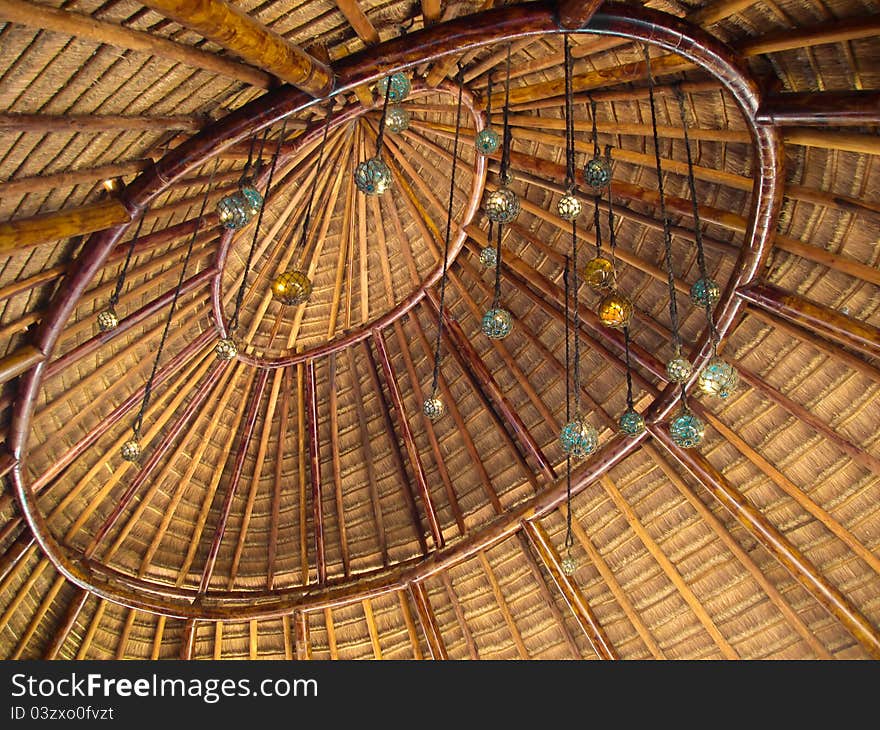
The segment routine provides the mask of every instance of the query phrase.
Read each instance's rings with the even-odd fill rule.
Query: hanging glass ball
[[[355,171],[355,184],[360,191],[369,195],[381,195],[391,186],[392,176],[390,168],[380,157],[375,157],[359,163]]]
[[[643,416],[638,412],[632,408],[628,408],[621,416],[619,420],[619,425],[622,433],[627,436],[634,438],[638,436],[645,431],[646,426]]]
[[[396,72],[390,76],[380,79],[377,85],[378,92],[381,99],[384,99],[389,85],[391,89],[387,91],[388,98],[390,103],[398,103],[407,97],[411,90],[411,84],[409,79],[403,72]]]
[[[490,269],[494,269],[497,264],[497,249],[493,246],[486,246],[481,249],[479,259],[483,267]]]
[[[674,442],[679,446],[683,448],[692,448],[697,446],[702,442],[705,431],[705,425],[701,419],[684,406],[683,406],[673,418],[670,424],[670,434]]]
[[[506,310],[502,308],[490,308],[484,315],[482,321],[482,330],[485,335],[491,339],[504,339],[511,333],[513,325],[512,315]]]
[[[560,562],[560,568],[563,574],[567,576],[572,576],[575,572],[577,568],[577,561],[574,559],[569,552]]]
[[[610,161],[606,157],[596,156],[589,160],[584,167],[584,175],[585,181],[594,194],[601,194],[611,181],[612,170]]]
[[[671,382],[678,383],[685,383],[691,376],[693,372],[693,365],[688,359],[678,354],[666,363],[666,370]]]
[[[477,134],[475,141],[476,150],[480,154],[486,156],[493,154],[499,149],[501,141],[501,137],[495,130],[490,127],[486,127]]]
[[[215,346],[215,353],[217,358],[221,360],[232,360],[237,356],[238,352],[237,346],[232,338],[221,338]]]
[[[113,307],[108,307],[108,308],[100,312],[97,317],[97,322],[100,332],[106,332],[115,329],[119,323],[118,317]]]
[[[488,194],[485,203],[485,212],[489,219],[495,223],[508,224],[514,221],[520,211],[520,204],[518,197],[514,191],[507,187],[501,187]]]
[[[441,418],[445,412],[445,406],[442,400],[439,397],[435,396],[429,398],[424,401],[423,408],[424,415],[431,421],[434,422]]]
[[[241,184],[239,191],[247,203],[249,216],[252,217],[258,215],[263,203],[263,198],[252,180],[248,179]]]
[[[225,228],[232,230],[237,230],[242,228],[250,221],[251,216],[250,212],[252,208],[251,204],[240,190],[235,192],[220,199],[217,205],[217,210],[220,224]]]
[[[633,304],[626,296],[618,291],[612,291],[604,296],[599,304],[598,311],[598,316],[601,323],[605,326],[613,328],[623,328],[628,326],[632,320],[633,312]]]
[[[737,387],[739,383],[739,376],[735,367],[718,357],[712,357],[700,373],[698,380],[698,386],[703,393],[710,396],[715,396],[726,399]]]
[[[278,301],[286,305],[297,305],[306,302],[312,293],[312,283],[304,272],[297,270],[290,270],[282,273],[277,276],[272,285],[272,296]]]
[[[566,221],[573,221],[578,218],[582,211],[582,204],[576,196],[569,192],[561,197],[557,204],[557,209],[559,217]]]
[[[596,450],[598,443],[598,432],[589,422],[586,418],[578,417],[565,424],[560,435],[560,441],[563,452],[574,458],[585,458]]]
[[[698,306],[704,307],[708,304],[711,307],[718,303],[720,296],[720,288],[714,280],[699,278],[692,286],[690,292],[690,296],[693,303]]]
[[[609,259],[599,256],[589,260],[585,266],[582,275],[584,280],[593,290],[600,291],[610,288],[614,282],[614,270],[612,262]]]
[[[137,438],[132,438],[125,442],[120,449],[120,453],[124,461],[135,462],[139,459],[141,452],[141,448]]]
[[[408,129],[410,121],[410,116],[408,111],[400,105],[395,105],[388,108],[386,114],[385,125],[390,132],[396,133],[400,133]]]

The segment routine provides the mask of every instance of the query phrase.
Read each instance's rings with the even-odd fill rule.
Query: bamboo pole
[[[880,34],[880,18],[874,15],[852,17],[836,21],[826,20],[814,26],[782,30],[764,35],[739,45],[738,49],[744,56],[752,56],[805,48],[823,44],[840,43],[863,38],[872,38]]]
[[[0,118],[0,130],[41,133],[64,132],[142,131],[156,131],[160,132],[176,130],[194,133],[198,131],[206,124],[207,118],[196,115],[155,116],[143,115],[82,115],[70,114],[56,115],[40,113],[1,113]]]
[[[366,598],[361,601],[365,617],[371,642],[374,658],[381,661],[383,658],[379,637],[370,599]]]
[[[358,37],[368,45],[379,43],[381,39],[374,26],[362,9],[358,0],[335,0],[336,6],[343,15],[354,30]]]
[[[291,394],[293,390],[292,368],[284,368],[284,386],[281,396],[281,403],[277,446],[274,456],[274,476],[271,508],[269,541],[267,552],[267,578],[266,585],[267,589],[272,590],[275,582],[275,566],[277,558],[277,553],[280,517],[280,506],[283,488],[283,467],[289,426]]]
[[[432,660],[447,660],[449,657],[426,590],[421,582],[416,581],[409,584],[408,588],[416,609],[423,632],[426,638]]]
[[[0,182],[0,195],[10,198],[27,194],[49,191],[59,188],[72,187],[83,184],[95,185],[104,180],[134,175],[149,168],[153,163],[151,159],[137,159],[129,161],[116,163],[77,170],[19,178]],[[2,120],[0,120],[0,129],[2,129]]]
[[[521,660],[528,660],[530,657],[520,632],[511,613],[508,605],[491,565],[485,555],[484,551],[478,551],[477,557],[488,580],[496,603],[501,613]]]
[[[274,84],[271,76],[263,71],[225,58],[218,54],[201,50],[190,45],[175,42],[148,32],[129,29],[111,22],[99,20],[88,15],[70,12],[20,0],[0,0],[0,19],[38,29],[56,32],[86,40],[131,50],[172,60],[194,68],[203,69],[260,88],[267,89]]]
[[[847,91],[791,92],[769,95],[764,98],[756,114],[757,121],[780,126],[802,125],[807,126],[860,126],[880,123],[880,92],[873,90],[849,90]]]
[[[196,621],[193,619],[186,619],[184,623],[178,657],[181,660],[192,660],[193,656],[196,634]]]
[[[417,660],[423,659],[423,656],[411,610],[409,604],[406,591],[402,590],[396,590],[395,593],[397,594],[401,611],[413,652],[413,658]]]
[[[308,614],[304,611],[295,611],[294,614],[296,659],[303,661],[312,660],[312,651],[310,637],[310,627],[308,618]]]
[[[821,337],[851,348],[869,357],[880,358],[880,329],[798,295],[766,282],[756,281],[737,290],[741,298],[771,313],[782,317],[813,332]]]
[[[318,583],[325,583],[327,576],[326,567],[324,534],[322,481],[318,416],[317,393],[315,369],[315,360],[308,360],[305,369],[305,384],[308,430],[309,460],[309,469],[311,485],[311,496],[313,515],[313,525],[315,537],[315,554],[317,577]]]
[[[64,616],[43,653],[43,660],[56,660],[59,654],[78,619],[90,595],[85,589],[77,588],[67,607]]]
[[[45,360],[45,354],[32,345],[26,344],[13,351],[0,359],[0,384],[8,382],[35,365]]]
[[[529,541],[537,552],[563,598],[597,655],[601,659],[619,659],[619,656],[579,588],[569,576],[565,574],[560,566],[559,556],[544,529],[539,523],[527,520],[523,522],[523,530]]]
[[[336,512],[343,566],[343,573],[347,578],[350,574],[350,559],[345,518],[342,484],[342,469],[340,457],[337,388],[337,355],[334,351],[328,357],[328,384],[329,394],[327,407],[330,421],[330,434],[331,456]]]
[[[267,71],[283,81],[291,84],[314,97],[324,97],[332,91],[334,86],[333,71],[325,64],[257,21],[244,10],[223,0],[201,0],[197,3],[180,0],[148,0],[148,7],[217,43],[257,68]]]

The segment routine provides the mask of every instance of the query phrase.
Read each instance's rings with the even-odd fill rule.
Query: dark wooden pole
[[[447,660],[449,657],[426,590],[421,582],[417,581],[409,584],[409,591],[416,608],[418,617],[428,644],[432,660]]]
[[[825,338],[854,349],[867,356],[876,358],[880,357],[880,329],[862,322],[823,305],[811,301],[799,295],[762,281],[757,281],[738,290],[740,297],[746,301],[770,312],[776,314]]]
[[[602,0],[561,0],[558,4],[558,18],[560,26],[568,30],[573,30],[581,28],[588,23],[602,3]]]
[[[397,415],[397,419],[401,434],[417,484],[434,541],[437,548],[441,548],[446,544],[442,532],[430,494],[425,473],[414,437],[408,421],[406,410],[393,368],[389,358],[385,342],[381,332],[377,330],[373,334],[373,340],[376,348],[378,360],[383,372],[393,406]]]
[[[758,122],[781,126],[858,126],[880,124],[880,93],[876,90],[848,90],[850,91],[794,92],[769,95],[763,99],[756,115]]]
[[[880,658],[880,631],[834,586],[819,571],[775,526],[736,489],[696,450],[679,448],[672,440],[664,426],[657,424],[649,424],[649,430],[656,440],[671,457],[684,468],[737,519],[761,545],[771,553],[812,595],[816,600],[843,624],[874,659]]]
[[[314,530],[315,540],[317,579],[319,583],[325,583],[327,577],[326,572],[323,517],[322,486],[320,449],[316,384],[315,362],[313,358],[306,363],[305,403],[307,410],[308,443]]]

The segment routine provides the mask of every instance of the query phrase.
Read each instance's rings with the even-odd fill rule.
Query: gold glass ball
[[[514,221],[520,211],[520,203],[515,192],[509,188],[505,187],[501,187],[488,194],[485,203],[485,211],[488,218],[495,223],[508,224]]]
[[[512,330],[513,324],[512,316],[509,311],[499,307],[500,308],[490,308],[484,315],[482,319],[482,330],[485,335],[491,339],[503,339],[509,335]]]
[[[481,265],[488,269],[494,269],[497,264],[497,249],[493,246],[487,246],[481,249],[479,258]]]
[[[723,399],[728,397],[737,387],[739,383],[739,376],[735,367],[718,357],[712,357],[700,373],[698,380],[698,386],[703,393],[710,396],[716,396]]]
[[[277,276],[272,285],[272,294],[275,299],[285,305],[298,305],[307,301],[312,293],[312,283],[304,272],[297,270],[290,270],[282,273]]]
[[[597,291],[602,291],[613,286],[614,282],[614,268],[611,260],[598,256],[588,261],[583,270],[583,279],[587,284],[591,288]]]
[[[575,572],[577,568],[577,564],[574,558],[568,553],[560,562],[560,567],[563,574],[567,576],[572,576]]]
[[[400,133],[408,129],[410,121],[410,116],[408,111],[403,107],[395,104],[387,109],[385,121],[386,128],[393,133]]]
[[[678,383],[684,383],[690,378],[693,372],[693,365],[688,359],[678,354],[666,363],[666,370],[671,382]]]
[[[123,444],[120,450],[120,454],[125,461],[134,462],[139,459],[141,452],[141,448],[139,442],[136,438],[132,438]]]
[[[387,164],[379,156],[360,162],[357,166],[354,174],[355,184],[360,191],[368,195],[381,195],[391,186],[393,179],[391,171]]]
[[[445,406],[442,400],[438,397],[434,396],[429,398],[424,401],[423,408],[424,415],[431,421],[434,422],[441,418],[445,412]]]
[[[578,218],[582,211],[582,204],[576,196],[570,193],[568,193],[561,197],[557,204],[557,210],[559,217],[566,221],[573,221]]]
[[[238,352],[237,346],[232,338],[224,338],[219,340],[215,346],[215,351],[216,357],[220,360],[232,360],[237,356]]]
[[[100,312],[97,317],[97,322],[100,332],[106,332],[115,329],[119,323],[118,317],[113,307],[108,307],[108,308]]]
[[[628,326],[632,320],[633,312],[633,304],[626,296],[618,291],[612,291],[605,295],[599,304],[597,313],[601,323],[605,326],[613,328],[623,328]]]

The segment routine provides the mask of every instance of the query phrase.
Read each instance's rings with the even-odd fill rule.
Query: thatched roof
[[[632,338],[634,400],[650,427],[637,441],[617,433],[627,394],[621,333],[596,322],[597,292],[580,289],[582,407],[599,432],[599,451],[575,467],[572,484],[573,576],[560,572],[566,528],[566,464],[558,436],[567,415],[563,275],[572,235],[555,211],[566,177],[562,34],[544,2],[489,10],[494,3],[267,2],[238,4],[238,23],[273,40],[250,48],[199,33],[199,18],[181,18],[161,0],[59,3],[0,0],[0,311],[3,439],[0,505],[0,656],[71,658],[880,658],[880,296],[878,290],[880,19],[872,2],[660,2],[605,7],[572,42],[578,166],[592,155],[591,98],[595,103],[599,145],[611,145],[618,284],[635,302]],[[740,371],[741,386],[725,401],[690,392],[691,408],[707,422],[705,441],[692,451],[671,444],[667,424],[677,394],[662,365],[672,356],[668,283],[644,55],[647,46],[656,84],[658,136],[685,353],[702,362],[708,353],[706,314],[686,294],[700,274],[676,88],[684,92],[707,268],[724,293],[716,310],[723,356]],[[473,136],[486,122],[487,82],[494,78],[491,124],[500,129],[505,61],[511,40],[511,173],[523,210],[504,234],[501,298],[516,320],[509,338],[489,341],[479,327],[493,296],[494,273],[478,261],[489,227],[479,203],[499,182],[499,158],[476,155]],[[374,81],[400,66],[413,80],[408,131],[383,137],[395,183],[382,197],[365,197],[353,186],[354,165],[374,154],[382,103]],[[280,149],[262,219],[231,235],[217,225],[215,202],[239,182],[253,137],[267,164]],[[431,386],[460,67],[464,90],[439,391],[448,412],[433,424],[421,412]],[[315,288],[307,305],[287,308],[271,298],[269,284],[292,266],[307,270]],[[140,462],[120,457],[160,348],[156,382],[143,420]],[[121,327],[101,334],[95,321],[113,292],[144,213],[117,307]],[[235,360],[219,361],[213,348],[229,324],[244,275]],[[579,264],[594,255],[593,198],[582,191]],[[311,103],[328,64],[337,76],[326,146],[319,144],[329,105]],[[609,242],[607,198],[598,215],[606,253]],[[311,228],[302,246],[299,235],[312,189]],[[697,41],[673,44],[664,27]]]

